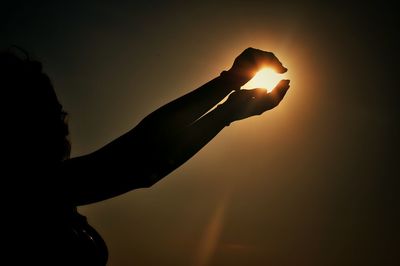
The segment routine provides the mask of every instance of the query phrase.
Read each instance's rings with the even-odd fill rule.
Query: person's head
[[[38,161],[51,163],[61,161],[69,156],[70,145],[68,139],[68,127],[65,120],[66,114],[58,100],[50,80],[48,76],[43,72],[41,63],[30,59],[26,53],[19,49],[9,49],[0,51],[0,77],[2,121],[3,154],[15,161]]]

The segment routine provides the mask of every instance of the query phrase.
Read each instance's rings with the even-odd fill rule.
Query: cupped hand
[[[264,67],[269,67],[273,69],[279,73],[285,73],[287,70],[273,53],[253,48],[247,48],[235,59],[232,66],[225,74],[234,84],[235,88],[238,89],[245,84],[252,78],[253,78],[257,71]]]
[[[258,88],[250,90],[239,90],[234,92],[230,94],[227,100],[220,106],[228,120],[230,122],[247,118],[256,115],[260,115],[266,111],[272,109],[278,105],[284,97],[286,93],[290,86],[289,87],[290,80],[281,80],[275,88],[270,92],[264,89]]]

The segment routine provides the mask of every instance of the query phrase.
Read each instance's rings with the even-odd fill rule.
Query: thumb
[[[277,101],[279,102],[282,100],[290,86],[289,87],[290,81],[291,80],[281,80],[274,88],[269,94]]]

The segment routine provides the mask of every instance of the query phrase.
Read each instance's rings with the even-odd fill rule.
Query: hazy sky
[[[289,70],[287,76],[291,81],[291,87],[281,105],[262,116],[234,123],[223,131],[191,160],[151,188],[133,191],[109,200],[81,207],[81,211],[101,234],[109,246],[109,266],[148,265],[244,265],[248,266],[269,265],[400,265],[399,200],[399,162],[398,51],[398,15],[395,8],[381,1],[360,5],[337,1],[327,4],[308,1],[292,3],[285,1],[200,1],[196,3],[159,1],[100,1],[28,2],[14,1],[0,7],[0,44],[2,48],[16,43],[42,62],[54,85],[60,100],[69,113],[74,157],[94,151],[133,127],[150,112],[171,100],[198,87],[228,68],[239,53],[249,46],[274,52]]]

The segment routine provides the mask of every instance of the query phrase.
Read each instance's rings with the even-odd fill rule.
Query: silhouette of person
[[[106,245],[101,237],[88,223],[85,217],[77,212],[77,206],[102,201],[138,188],[150,187],[176,169],[195,154],[223,129],[233,122],[262,113],[277,106],[284,96],[289,87],[289,80],[281,80],[271,93],[263,89],[241,90],[241,86],[251,79],[260,67],[269,66],[281,73],[288,71],[272,53],[248,47],[235,59],[231,68],[197,89],[165,105],[151,113],[130,131],[94,152],[80,157],[69,158],[70,147],[66,119],[66,114],[58,100],[49,78],[42,70],[42,63],[29,59],[28,55],[23,56],[11,49],[0,52],[0,74],[3,122],[2,128],[2,168],[3,191],[7,204],[3,204],[4,229],[3,240],[6,244],[6,254],[11,257],[11,265],[26,265],[27,260],[31,265],[105,265],[108,257]],[[228,94],[226,102],[219,104]]]

